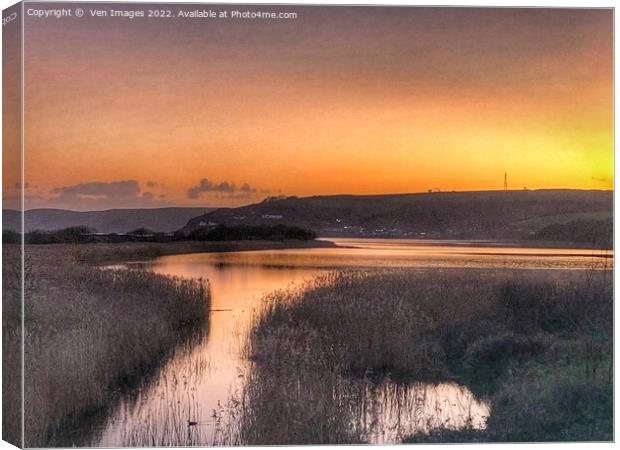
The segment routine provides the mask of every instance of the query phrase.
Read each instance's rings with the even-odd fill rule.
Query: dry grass
[[[17,247],[3,247],[2,294],[3,309],[2,314],[3,347],[2,352],[2,438],[7,441],[17,446],[22,446],[22,418],[21,414],[22,404],[21,392],[22,352],[21,346],[22,342],[21,323],[21,255]]]
[[[260,350],[254,350],[253,355],[262,359],[250,371],[243,397],[236,404],[236,439],[231,441],[246,445],[274,445],[349,444],[362,442],[364,424],[361,420],[364,395],[364,384],[343,376],[343,355],[338,347],[326,348],[318,331],[306,326],[290,324],[280,327],[262,341]],[[222,433],[224,443],[230,442],[229,429]]]
[[[185,280],[169,278],[144,271],[122,271],[104,270],[74,262],[71,257],[58,253],[57,249],[27,247],[29,287],[26,291],[25,302],[26,313],[25,358],[25,433],[27,446],[44,446],[54,441],[60,431],[109,406],[116,392],[140,379],[144,374],[150,372],[179,345],[201,330],[205,324],[209,302],[208,285],[200,280]]]
[[[287,326],[294,329],[307,327],[321,335],[323,348],[337,349],[341,355],[341,362],[347,373],[359,376],[382,376],[388,373],[392,376],[419,380],[426,377],[434,378],[447,374],[447,366],[437,339],[431,333],[460,317],[485,317],[496,297],[494,288],[502,277],[496,271],[485,274],[485,283],[463,271],[433,274],[431,280],[427,271],[400,270],[376,271],[336,272],[317,278],[302,291],[297,293],[281,292],[271,298],[263,316],[259,318],[252,341],[252,356],[260,362],[267,364],[281,352],[267,352],[262,346],[272,346],[273,334]]]
[[[418,271],[404,270],[338,272],[315,279],[305,290],[276,293],[257,320],[248,351],[257,367],[242,399],[240,441],[249,444],[290,444],[347,443],[362,440],[364,428],[358,423],[359,387],[387,376],[406,382],[417,380],[457,380],[491,401],[492,412],[487,431],[430,430],[429,441],[508,440],[611,440],[611,398],[604,395],[611,392],[612,292],[609,272],[475,271]],[[562,401],[563,391],[572,393],[569,400]],[[544,414],[552,410],[553,417]]]

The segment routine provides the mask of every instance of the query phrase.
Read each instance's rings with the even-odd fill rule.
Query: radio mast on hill
[[[504,177],[504,191],[507,191],[508,189],[507,176],[507,172],[505,172]]]

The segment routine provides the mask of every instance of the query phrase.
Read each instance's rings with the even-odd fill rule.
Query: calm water
[[[153,446],[171,438],[165,434],[172,429],[182,430],[183,435],[173,437],[174,442],[201,445],[228,443],[220,431],[231,425],[223,414],[228,408],[232,399],[240,397],[250,366],[243,356],[242,349],[247,338],[252,316],[261,306],[261,297],[275,290],[303,286],[304,281],[328,270],[351,267],[484,268],[586,269],[591,267],[606,268],[611,264],[610,252],[587,250],[519,248],[440,241],[331,239],[343,247],[180,255],[159,258],[148,264],[155,272],[189,278],[203,278],[210,283],[212,299],[209,331],[197,346],[177,352],[154,378],[130,397],[122,398],[104,425],[97,432],[89,444],[95,446],[145,445],[145,435]],[[436,385],[417,383],[406,386],[385,382],[368,390],[368,403],[373,405],[371,417],[366,418],[368,426],[364,437],[374,443],[396,443],[404,436],[439,425],[446,425],[457,428],[469,423],[476,427],[484,427],[486,417],[490,414],[489,406],[475,398],[467,388],[453,383],[443,383]],[[186,427],[188,419],[197,422],[196,426]]]

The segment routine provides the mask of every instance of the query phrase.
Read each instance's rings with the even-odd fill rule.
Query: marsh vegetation
[[[247,351],[257,367],[242,402],[240,437],[244,443],[255,444],[363,443],[367,429],[360,410],[365,387],[389,377],[405,385],[414,381],[437,383],[449,380],[466,385],[479,397],[488,401],[492,410],[485,429],[467,424],[420,427],[414,435],[402,437],[411,442],[611,440],[613,411],[612,388],[612,300],[611,275],[607,272],[558,272],[444,271],[393,270],[340,272],[318,277],[305,290],[275,293],[257,319]]]
[[[205,328],[210,300],[208,286],[203,280],[185,280],[159,275],[146,271],[105,270],[76,262],[73,255],[30,246],[26,254],[25,323],[25,433],[27,446],[45,446],[56,441],[58,433],[98,413],[110,405],[116,394],[158,368],[177,346]],[[5,296],[4,311],[10,318],[21,317],[19,290],[13,295]],[[4,247],[5,267],[19,265],[18,247]],[[9,329],[20,325],[18,321],[5,322],[4,338],[17,339],[18,333]],[[18,423],[9,427],[8,433],[14,433],[20,429]]]
[[[287,243],[245,242],[192,242],[27,246],[26,325],[26,422],[28,445],[140,446],[501,441],[611,440],[612,436],[612,280],[608,257],[591,258],[599,270],[582,270],[589,258],[580,254],[527,255],[529,265],[539,260],[564,270],[507,269],[511,257],[480,253],[488,266],[423,268],[431,262],[445,264],[446,250],[456,264],[471,263],[473,248],[442,247],[435,256],[409,243],[383,243],[381,257],[371,248],[281,250],[250,252],[257,260],[247,261],[248,253],[236,253],[168,256],[143,264],[97,268],[93,263],[143,260],[166,254],[249,249],[281,248]],[[5,344],[19,340],[19,286],[14,297],[5,295]],[[17,256],[16,247],[5,246],[6,262]],[[85,434],[97,427],[99,434],[88,439],[70,432]],[[414,267],[390,267],[410,260]],[[250,301],[250,292],[268,295]],[[375,268],[353,267],[371,261]],[[280,267],[273,261],[296,265]],[[196,278],[208,276],[209,284]]]
[[[609,440],[613,438],[611,274],[607,271],[476,270],[348,269],[319,274],[306,283],[267,294],[251,318],[248,338],[240,344],[248,363],[237,372],[244,380],[241,391],[234,391],[212,411],[213,427],[200,412],[200,397],[193,398],[188,407],[200,418],[196,427],[168,426],[172,421],[147,415],[146,425],[132,428],[128,445],[267,445],[425,442],[467,442]],[[168,409],[188,396],[188,387],[166,388]]]

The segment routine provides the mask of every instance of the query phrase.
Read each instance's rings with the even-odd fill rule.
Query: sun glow
[[[26,199],[29,205],[89,208],[86,202],[72,205],[68,196],[62,198],[53,191],[86,183],[109,183],[135,179],[141,192],[130,201],[135,205],[192,204],[235,205],[257,201],[269,195],[295,195],[376,193],[502,189],[504,172],[508,172],[510,189],[560,188],[611,189],[613,185],[612,14],[604,10],[479,10],[476,14],[456,9],[401,9],[398,14],[382,9],[380,21],[364,8],[297,8],[299,19],[274,22],[210,22],[209,28],[200,22],[171,18],[165,30],[147,21],[104,27],[92,17],[61,28],[53,21],[40,21],[26,29],[25,168],[32,188]],[[187,192],[201,180],[252,187],[242,192],[205,191],[191,199]]]

